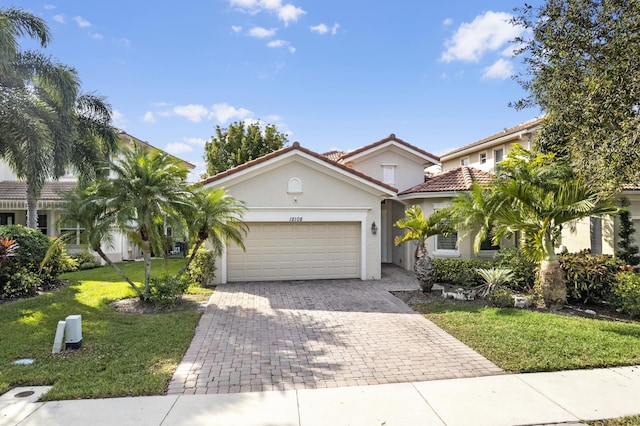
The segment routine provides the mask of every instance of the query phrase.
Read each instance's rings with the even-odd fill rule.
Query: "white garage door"
[[[347,223],[249,223],[250,229],[245,239],[246,252],[234,245],[230,246],[227,255],[227,272],[228,282],[350,278],[360,278],[360,223],[349,222]]]

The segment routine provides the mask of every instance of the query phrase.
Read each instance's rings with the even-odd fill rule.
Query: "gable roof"
[[[196,166],[196,165],[173,155],[161,149],[156,147],[149,143],[129,134],[125,131],[120,129],[116,129],[116,131],[122,140],[127,143],[132,144],[136,142],[144,147],[153,151],[158,151],[163,152],[175,160],[181,163],[186,168],[189,170],[193,170]]]
[[[292,145],[270,153],[266,155],[215,175],[207,178],[199,182],[200,185],[206,185],[229,177],[258,166],[269,161],[293,152],[298,151],[331,167],[337,168],[342,172],[357,178],[367,181],[368,183],[376,185],[397,194],[398,189],[392,186],[328,158],[322,155],[301,146],[298,142],[294,142]]]
[[[534,131],[543,122],[543,117],[538,117],[510,128],[506,128],[502,131],[469,144],[455,149],[444,154],[439,158],[444,161],[462,154],[466,151],[473,151],[485,145],[490,146],[494,144],[503,141],[503,139],[513,139],[514,136],[521,134],[528,134]]]
[[[338,162],[345,162],[354,158],[359,157],[368,153],[385,147],[389,145],[395,145],[400,146],[429,163],[436,164],[440,161],[439,157],[406,142],[396,137],[396,135],[392,133],[388,137],[368,145],[346,153],[339,157]]]
[[[400,193],[398,196],[421,193],[445,192],[462,191],[470,190],[472,183],[486,184],[493,178],[492,174],[478,169],[466,166],[463,166],[426,178],[426,181]]]

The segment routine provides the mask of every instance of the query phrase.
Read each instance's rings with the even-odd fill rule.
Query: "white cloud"
[[[173,155],[180,154],[193,151],[193,147],[184,143],[178,142],[174,142],[176,143],[170,143],[166,146],[165,151]]]
[[[333,35],[337,34],[337,32],[340,27],[341,26],[337,23],[334,23],[333,27],[332,25],[331,34]]]
[[[453,24],[453,19],[449,18],[446,18],[443,22],[442,24],[445,26],[449,26],[449,25]]]
[[[49,4],[45,4],[44,7],[44,9],[48,10],[52,10],[56,8],[56,6],[54,5]]]
[[[166,102],[160,101],[161,102],[156,102],[152,103],[152,106],[159,108],[164,107],[166,107],[170,105],[170,104]]]
[[[184,137],[183,139],[186,143],[197,146],[204,147],[207,141],[205,139],[193,137],[191,138]]]
[[[291,4],[287,4],[279,9],[277,13],[279,19],[283,21],[286,27],[290,22],[296,22],[300,16],[308,13],[302,9],[295,6]]]
[[[524,28],[520,26],[516,26],[511,23],[512,15],[504,12],[497,12],[490,11],[478,16],[470,23],[462,23],[450,40],[445,41],[446,50],[442,53],[441,60],[445,62],[450,62],[457,60],[476,62],[480,60],[482,56],[488,52],[504,49],[504,45],[523,33]]]
[[[229,0],[230,6],[235,7],[246,13],[255,14],[265,11],[276,14],[279,20],[283,21],[286,27],[290,22],[296,22],[299,18],[301,16],[307,13],[306,11],[292,4],[288,4],[282,5],[282,0]]]
[[[91,25],[91,23],[87,20],[84,18],[80,16],[77,16],[73,18],[77,24],[80,28],[84,28],[92,26]]]
[[[146,112],[142,120],[145,122],[150,123],[154,123],[156,122],[156,118],[154,113],[150,111],[148,112]]]
[[[91,34],[91,38],[100,40],[103,39],[103,35],[98,33],[93,33],[95,34]]]
[[[237,26],[235,25],[231,27],[232,31],[236,33],[240,33],[242,30],[242,26]]]
[[[507,79],[514,75],[514,68],[512,63],[504,58],[500,58],[493,64],[485,69],[482,78],[485,79]]]
[[[207,116],[209,112],[205,106],[194,104],[188,104],[190,105],[179,106],[173,107],[173,112],[177,115],[182,116],[193,122],[201,122],[202,118]]]
[[[329,30],[328,26],[326,24],[322,23],[320,24],[315,26],[311,26],[310,28],[312,32],[316,32],[320,34],[326,34]]]
[[[127,121],[124,116],[119,110],[115,109],[112,112],[112,122],[113,126],[122,129],[124,129]]]
[[[267,43],[267,47],[274,48],[287,48],[291,53],[295,53],[296,49],[292,46],[290,42],[283,40],[274,40]]]
[[[251,37],[260,38],[267,38],[271,37],[276,34],[277,29],[274,28],[268,29],[261,27],[255,27],[249,30],[249,34]]]
[[[254,114],[247,109],[241,108],[238,109],[225,103],[219,104],[214,104],[211,109],[209,117],[221,123],[225,123],[232,120],[243,120]]]
[[[63,24],[65,23],[65,19],[64,15],[60,14],[53,16],[53,20],[56,22]]]

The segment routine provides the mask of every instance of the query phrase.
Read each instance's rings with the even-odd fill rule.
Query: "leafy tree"
[[[622,183],[640,182],[640,169],[636,167],[640,159],[640,50],[640,2],[612,0],[547,0],[541,7],[527,6],[518,10],[519,15],[514,22],[530,30],[530,38],[517,40],[523,46],[519,53],[524,59],[528,71],[518,79],[529,96],[515,103],[516,108],[539,106],[546,115],[537,143],[542,152],[554,152],[570,160],[576,167],[580,175],[606,188],[617,189]]]
[[[419,206],[415,205],[406,210],[406,217],[396,221],[395,226],[406,231],[404,235],[396,237],[394,241],[395,245],[399,245],[404,242],[409,241],[417,241],[417,246],[414,255],[414,269],[416,276],[420,282],[423,291],[431,291],[432,287],[435,282],[435,273],[431,258],[428,254],[426,246],[426,241],[429,237],[447,232],[448,228],[444,220],[449,214],[448,209],[438,209],[434,211],[429,215],[425,217],[424,213]]]
[[[37,52],[19,52],[16,37],[26,34],[38,39],[43,47],[49,42],[48,28],[41,19],[19,9],[0,9],[0,67],[3,71],[0,76],[0,157],[6,160],[18,177],[27,181],[27,226],[37,228],[37,201],[46,179],[55,179],[63,175],[70,164],[82,175],[89,178],[93,176],[99,162],[115,148],[118,138],[110,124],[112,111],[103,98],[92,94],[80,94],[80,84],[76,71]]]
[[[480,241],[491,233],[494,243],[519,231],[523,236],[523,250],[528,257],[539,263],[538,289],[542,296],[544,304],[550,307],[566,304],[566,287],[562,271],[554,248],[559,246],[563,227],[573,228],[576,220],[587,217],[611,214],[617,211],[608,198],[604,197],[591,185],[576,177],[570,164],[558,158],[553,154],[535,154],[515,145],[504,161],[497,166],[495,179],[484,188],[474,184],[471,192],[475,196],[459,195],[452,201],[453,223],[460,229],[460,239],[477,232],[474,248],[478,249]],[[476,211],[473,220],[467,220],[468,211]],[[481,193],[482,203],[475,202]]]
[[[286,134],[280,133],[275,125],[267,124],[262,128],[259,123],[246,124],[242,122],[234,122],[227,128],[216,127],[216,135],[205,144],[205,158],[207,165],[207,174],[211,176],[240,165],[282,148],[288,141]]]
[[[628,265],[636,265],[640,264],[639,248],[634,243],[634,238],[635,230],[628,206],[630,205],[628,199],[624,198],[621,201],[621,208],[619,212],[620,224],[620,228],[618,234],[620,238],[616,255],[620,259]]]

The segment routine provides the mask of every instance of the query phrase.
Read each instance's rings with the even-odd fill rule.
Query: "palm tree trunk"
[[[116,264],[112,262],[110,258],[104,253],[101,247],[96,247],[94,249],[104,261],[116,271],[134,290],[139,298],[143,300],[143,295],[138,286],[133,283]]]
[[[427,292],[431,291],[435,282],[435,272],[433,266],[432,260],[429,256],[423,243],[419,243],[416,249],[415,254],[414,271],[420,283],[420,286],[423,292]]]
[[[199,239],[194,246],[192,250],[191,256],[188,259],[186,263],[180,270],[176,275],[176,278],[178,278],[184,274],[187,270],[189,266],[192,262],[196,256],[197,252],[204,242],[205,241]]]
[[[566,304],[567,298],[566,285],[564,273],[558,260],[543,260],[540,264],[538,280],[539,290],[542,296],[545,307],[556,309],[561,307]]]
[[[34,229],[38,229],[37,198],[33,195],[29,193],[32,191],[27,190],[27,227]]]
[[[150,285],[151,263],[151,245],[148,239],[143,241],[143,254],[145,275],[144,280],[144,298],[148,299],[150,295]]]

